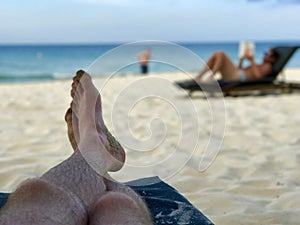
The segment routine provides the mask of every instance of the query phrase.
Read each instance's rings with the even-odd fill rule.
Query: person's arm
[[[242,68],[242,64],[244,59],[244,57],[240,57],[242,58],[239,58],[239,62],[238,67],[240,70]]]
[[[251,64],[251,71],[253,75],[254,78],[257,79],[261,78],[261,73],[259,69],[258,68],[257,64],[255,62],[253,57],[250,57],[249,60]]]
[[[246,55],[245,57],[248,61],[249,59],[250,65],[249,67],[251,71],[251,75],[252,74],[254,79],[258,79],[262,77],[261,71],[259,69],[257,65],[254,60],[254,56],[252,55]]]

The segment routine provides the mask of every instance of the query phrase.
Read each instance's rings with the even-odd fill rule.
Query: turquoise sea
[[[204,64],[192,59],[196,57],[201,60],[206,61],[214,51],[223,51],[227,53],[236,64],[238,60],[238,54],[239,42],[213,43],[176,43],[142,42],[137,45],[125,44],[104,44],[56,45],[52,44],[36,45],[0,45],[0,82],[28,82],[63,79],[69,79],[79,69],[89,70],[92,65],[98,64],[101,68],[98,72],[92,75],[98,76],[107,75],[111,73],[120,76],[131,74],[136,75],[140,74],[140,69],[137,61],[136,54],[148,48],[151,48],[152,60],[149,65],[150,73],[154,73],[174,72],[180,68],[188,72],[194,72],[199,70]],[[255,61],[260,63],[264,50],[277,46],[288,46],[300,45],[300,42],[255,42]],[[300,68],[300,51],[298,51],[288,63],[287,68]]]

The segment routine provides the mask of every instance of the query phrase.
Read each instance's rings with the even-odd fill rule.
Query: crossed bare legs
[[[0,225],[27,225],[31,224],[54,225],[93,225],[126,224],[135,225],[152,224],[152,220],[147,207],[143,201],[132,189],[113,180],[109,176],[107,172],[120,170],[124,163],[125,159],[125,151],[109,132],[105,126],[102,118],[100,94],[93,84],[89,75],[83,71],[78,71],[73,80],[71,94],[73,100],[71,104],[72,107],[67,110],[65,117],[68,127],[68,134],[74,153],[67,159],[47,172],[38,179],[31,179],[24,182],[17,189],[10,197],[7,203],[0,211]],[[94,159],[95,154],[98,161],[95,168],[90,166],[90,159]]]
[[[231,81],[237,80],[239,76],[239,69],[235,66],[231,60],[225,53],[220,51],[213,54],[207,62],[205,67],[201,70],[199,74],[195,79],[198,82],[207,82],[208,83],[213,82],[213,78],[216,73],[219,72],[224,80]],[[208,81],[204,81],[201,79],[206,72],[209,72],[209,76],[207,80]]]

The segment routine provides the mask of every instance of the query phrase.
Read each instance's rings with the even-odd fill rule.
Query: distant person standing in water
[[[141,69],[141,73],[145,75],[148,73],[148,63],[151,57],[151,53],[150,49],[148,49],[145,51],[140,53],[137,57],[140,63]]]

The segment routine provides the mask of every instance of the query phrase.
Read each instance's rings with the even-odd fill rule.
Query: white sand
[[[124,170],[112,175],[117,179],[123,181],[146,176],[158,175],[176,188],[209,218],[217,224],[298,224],[300,212],[300,138],[299,134],[300,116],[299,110],[300,100],[300,93],[260,96],[251,96],[235,98],[231,97],[225,98],[226,114],[222,114],[222,98],[208,101],[197,92],[191,100],[185,91],[174,86],[172,81],[184,78],[182,74],[159,76],[113,78],[106,83],[100,79],[94,80],[101,92],[103,100],[105,121],[114,134],[119,137],[127,152],[127,163]],[[20,84],[0,84],[0,103],[1,107],[0,124],[0,192],[13,191],[20,182],[28,178],[39,176],[49,169],[69,156],[72,151],[67,139],[64,113],[71,100],[69,95],[70,81],[59,81],[48,83]],[[210,167],[203,172],[198,171],[200,160],[210,140],[216,143],[223,134],[224,139],[217,156]],[[286,75],[289,80],[300,80],[300,70],[287,70]],[[204,162],[209,162],[218,149],[209,150]],[[225,133],[221,132],[223,121],[226,125]],[[212,123],[217,128],[212,134]],[[209,107],[218,111],[213,113]]]

